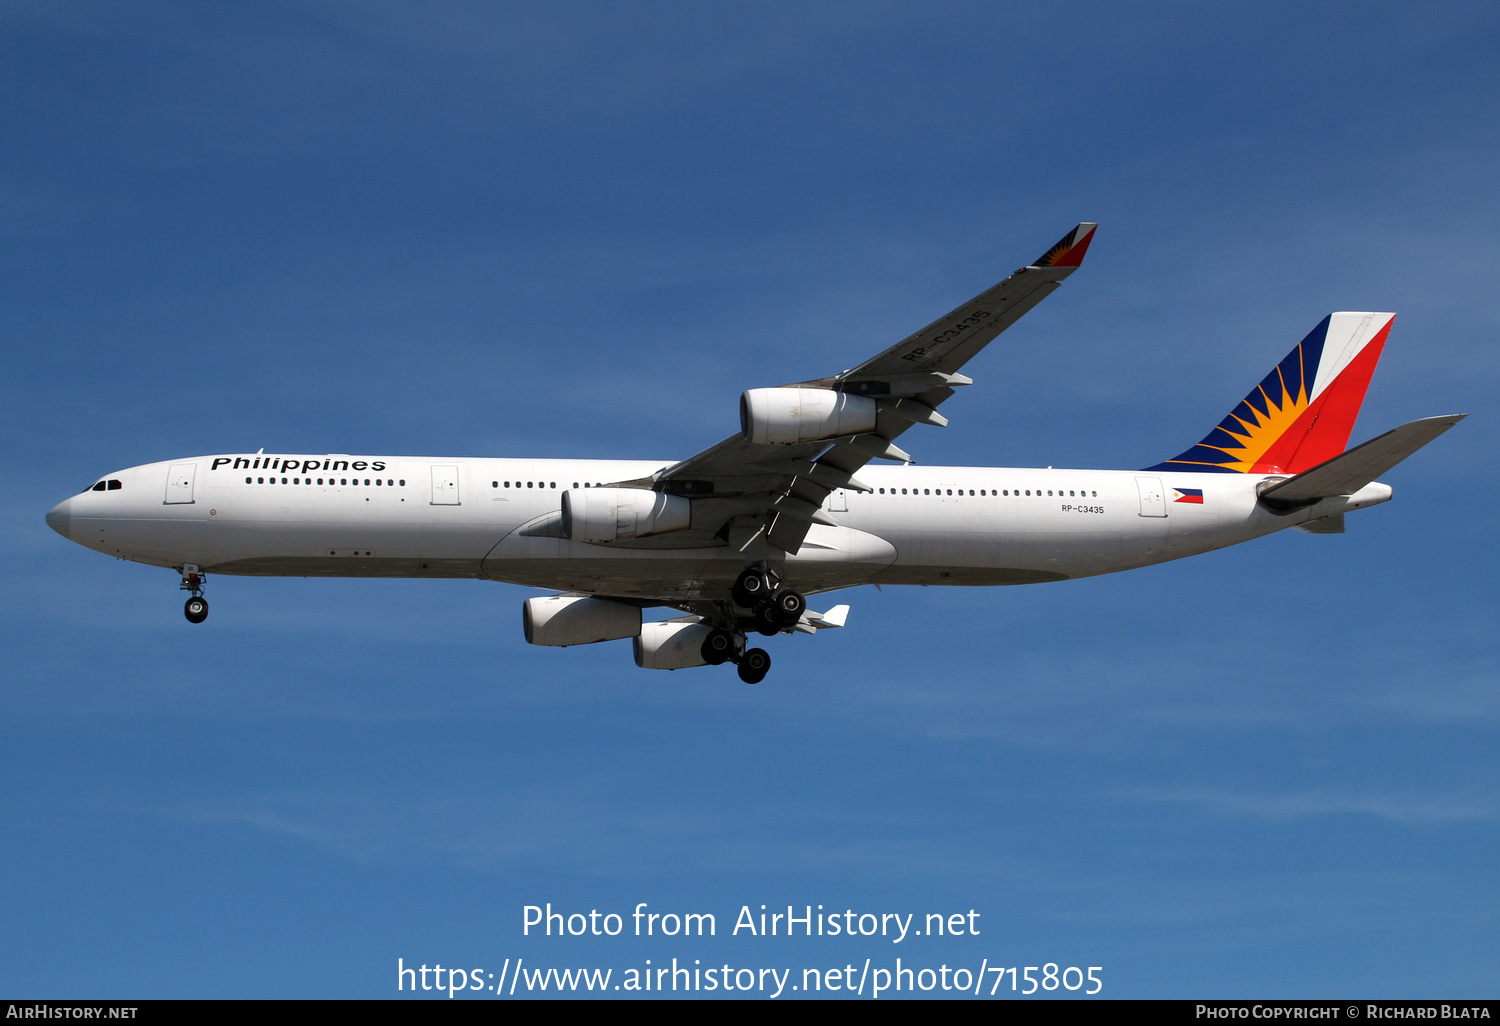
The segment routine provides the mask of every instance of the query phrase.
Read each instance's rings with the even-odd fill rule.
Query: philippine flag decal
[[[1203,491],[1200,489],[1182,488],[1174,488],[1174,503],[1204,504]]]

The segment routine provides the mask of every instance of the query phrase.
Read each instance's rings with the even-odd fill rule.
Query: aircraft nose
[[[71,514],[71,499],[66,499],[51,509],[46,515],[47,525],[65,538],[70,538]]]

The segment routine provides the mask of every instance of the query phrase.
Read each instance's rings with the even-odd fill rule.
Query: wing
[[[752,442],[749,429],[648,478],[619,485],[649,488],[693,498],[692,536],[714,535],[747,551],[759,541],[787,553],[797,553],[812,523],[837,523],[820,508],[831,491],[840,488],[867,490],[855,473],[873,458],[912,462],[893,440],[915,423],[945,426],[947,421],[936,409],[960,386],[973,383],[958,371],[993,339],[1059,286],[1080,265],[1097,225],[1086,222],[1078,225],[1039,259],[874,358],[835,376],[780,387],[831,391],[873,401],[876,412],[872,426],[853,434],[787,443]]]

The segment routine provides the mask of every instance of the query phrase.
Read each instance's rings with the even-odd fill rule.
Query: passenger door
[[[1163,486],[1159,478],[1151,477],[1137,477],[1136,481],[1138,488],[1140,500],[1140,517],[1168,517]]]
[[[449,465],[435,465],[431,467],[432,483],[432,492],[431,505],[460,505],[458,466]]]
[[[190,504],[194,502],[194,489],[196,466],[195,462],[171,466],[169,472],[166,487],[165,504]]]

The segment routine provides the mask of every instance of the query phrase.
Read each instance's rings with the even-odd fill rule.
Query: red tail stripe
[[[1344,452],[1374,371],[1393,322],[1392,318],[1280,438],[1268,449],[1253,470],[1259,473],[1301,473]]]

